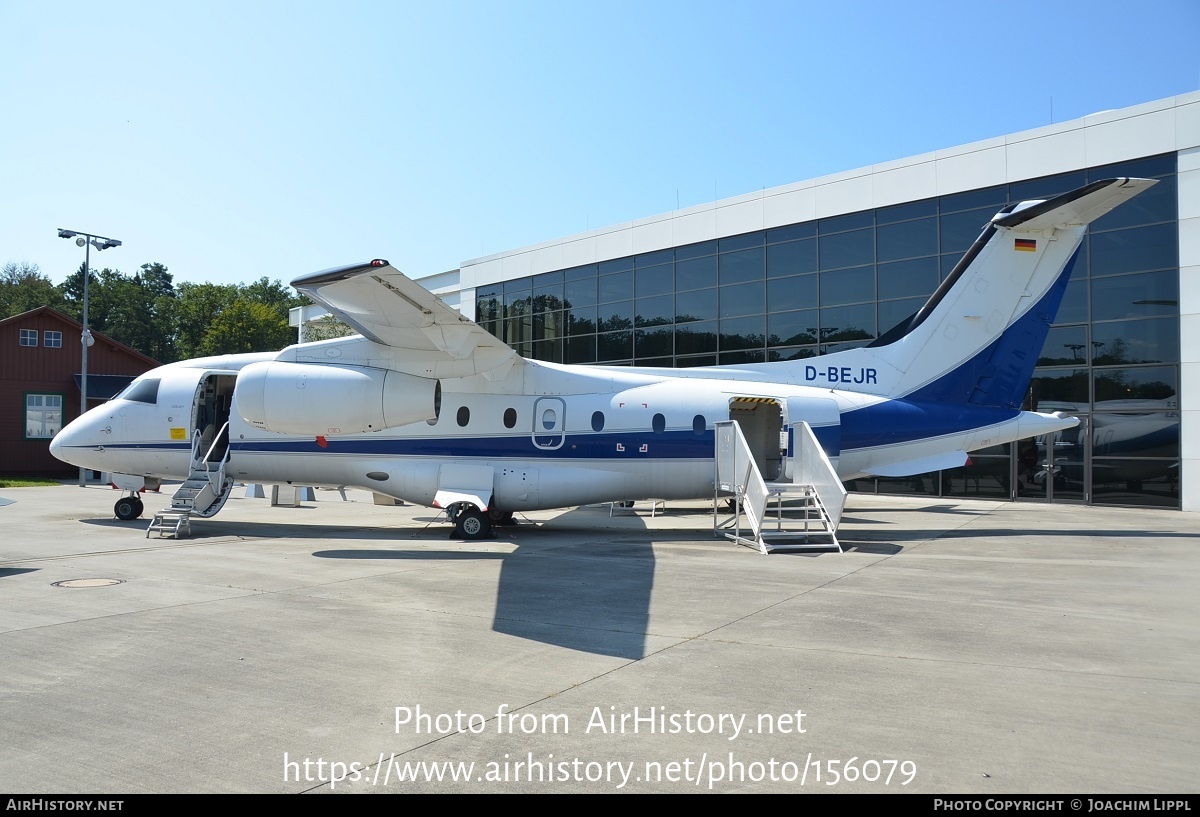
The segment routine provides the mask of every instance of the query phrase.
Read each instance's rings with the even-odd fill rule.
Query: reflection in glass
[[[1177,224],[1172,223],[1109,232],[1090,234],[1091,271],[1092,277],[1156,269],[1172,268],[1178,266]]]
[[[677,291],[697,289],[715,286],[717,282],[717,256],[708,256],[687,261],[678,261],[675,266],[676,287]]]
[[[651,330],[635,330],[635,353],[638,358],[669,356],[673,354],[673,330],[669,327],[663,327]]]
[[[922,256],[936,255],[938,251],[937,219],[933,217],[918,220],[877,227],[876,234],[878,261],[891,261]]]
[[[711,320],[718,317],[717,306],[717,289],[708,289],[676,294],[676,322],[681,323],[699,320]]]
[[[736,349],[763,348],[765,344],[765,318],[761,315],[731,319],[721,319],[720,324],[720,347],[721,351]]]
[[[815,239],[810,239],[767,246],[767,276],[770,278],[783,277],[817,271],[817,243]]]
[[[1174,318],[1119,321],[1093,324],[1092,330],[1094,354],[1093,363],[1099,365],[1150,363],[1174,363],[1180,359],[1178,320]]]
[[[1091,282],[1092,294],[1092,316],[1095,321],[1114,319],[1177,315],[1179,310],[1178,272],[1174,270],[1161,271],[1104,278],[1093,278]]]
[[[724,253],[718,256],[719,270],[719,280],[722,285],[729,285],[761,280],[764,276],[764,251],[762,247],[736,252]]]
[[[674,297],[669,295],[649,298],[639,298],[635,303],[635,325],[640,326],[652,326],[673,323],[675,311],[674,304]]]
[[[701,353],[717,352],[717,321],[707,321],[675,326],[675,335],[676,354],[683,355]],[[696,364],[700,365],[711,365],[709,364]]]
[[[600,303],[630,299],[633,295],[633,271],[628,271],[604,276],[598,277],[598,299]]]
[[[801,344],[817,344],[817,311],[810,309],[789,312],[773,313],[768,316],[768,332],[767,345],[772,346],[787,346]]]
[[[1089,353],[1086,326],[1053,327],[1049,332],[1037,361],[1039,366],[1068,365],[1087,365]]]
[[[628,359],[633,357],[633,331],[620,331],[597,335],[598,347],[598,360],[605,361]]]
[[[784,278],[767,280],[767,307],[771,312],[814,307],[818,299],[818,276],[811,274]]]
[[[1095,369],[1095,397],[1097,411],[1103,403],[1110,401],[1151,401],[1151,404],[1158,403],[1157,408],[1173,408],[1177,405],[1174,401],[1176,393],[1175,368],[1166,366],[1115,369]]]
[[[826,236],[823,233],[819,240],[819,250],[820,268],[823,270],[864,265],[873,263],[875,259],[874,231],[868,229]]]
[[[820,343],[830,343],[874,338],[876,334],[875,317],[875,303],[827,308],[820,309]]]
[[[748,314],[762,313],[764,309],[765,289],[764,282],[758,281],[736,285],[724,286],[720,287],[720,306],[719,313],[722,318]]]

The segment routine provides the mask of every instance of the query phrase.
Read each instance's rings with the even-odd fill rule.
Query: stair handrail
[[[206,473],[208,480],[216,495],[220,495],[224,481],[224,464],[229,458],[228,438],[226,435],[226,447],[217,472],[215,482],[213,472],[207,469],[207,465],[211,460],[215,451],[223,436],[227,434],[229,423],[228,420],[214,437],[213,441],[201,462],[206,466]]]

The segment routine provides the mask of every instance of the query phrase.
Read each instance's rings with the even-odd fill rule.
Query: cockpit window
[[[123,392],[119,395],[119,399],[150,404],[156,404],[161,379],[153,378],[134,382]]]

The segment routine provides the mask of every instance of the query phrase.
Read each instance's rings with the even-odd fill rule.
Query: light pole
[[[120,240],[59,228],[58,238],[75,238],[77,246],[85,247],[85,257],[82,326],[81,340],[82,352],[81,380],[80,384],[81,394],[80,415],[87,412],[88,349],[94,342],[89,329],[89,313],[90,247],[95,246],[99,251],[123,245]],[[86,484],[86,470],[80,467],[79,484],[83,488]]]

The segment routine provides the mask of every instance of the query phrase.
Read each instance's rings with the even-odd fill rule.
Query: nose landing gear
[[[123,521],[130,521],[139,518],[145,509],[142,501],[138,495],[135,493],[118,499],[114,506],[114,513],[117,518]]]

